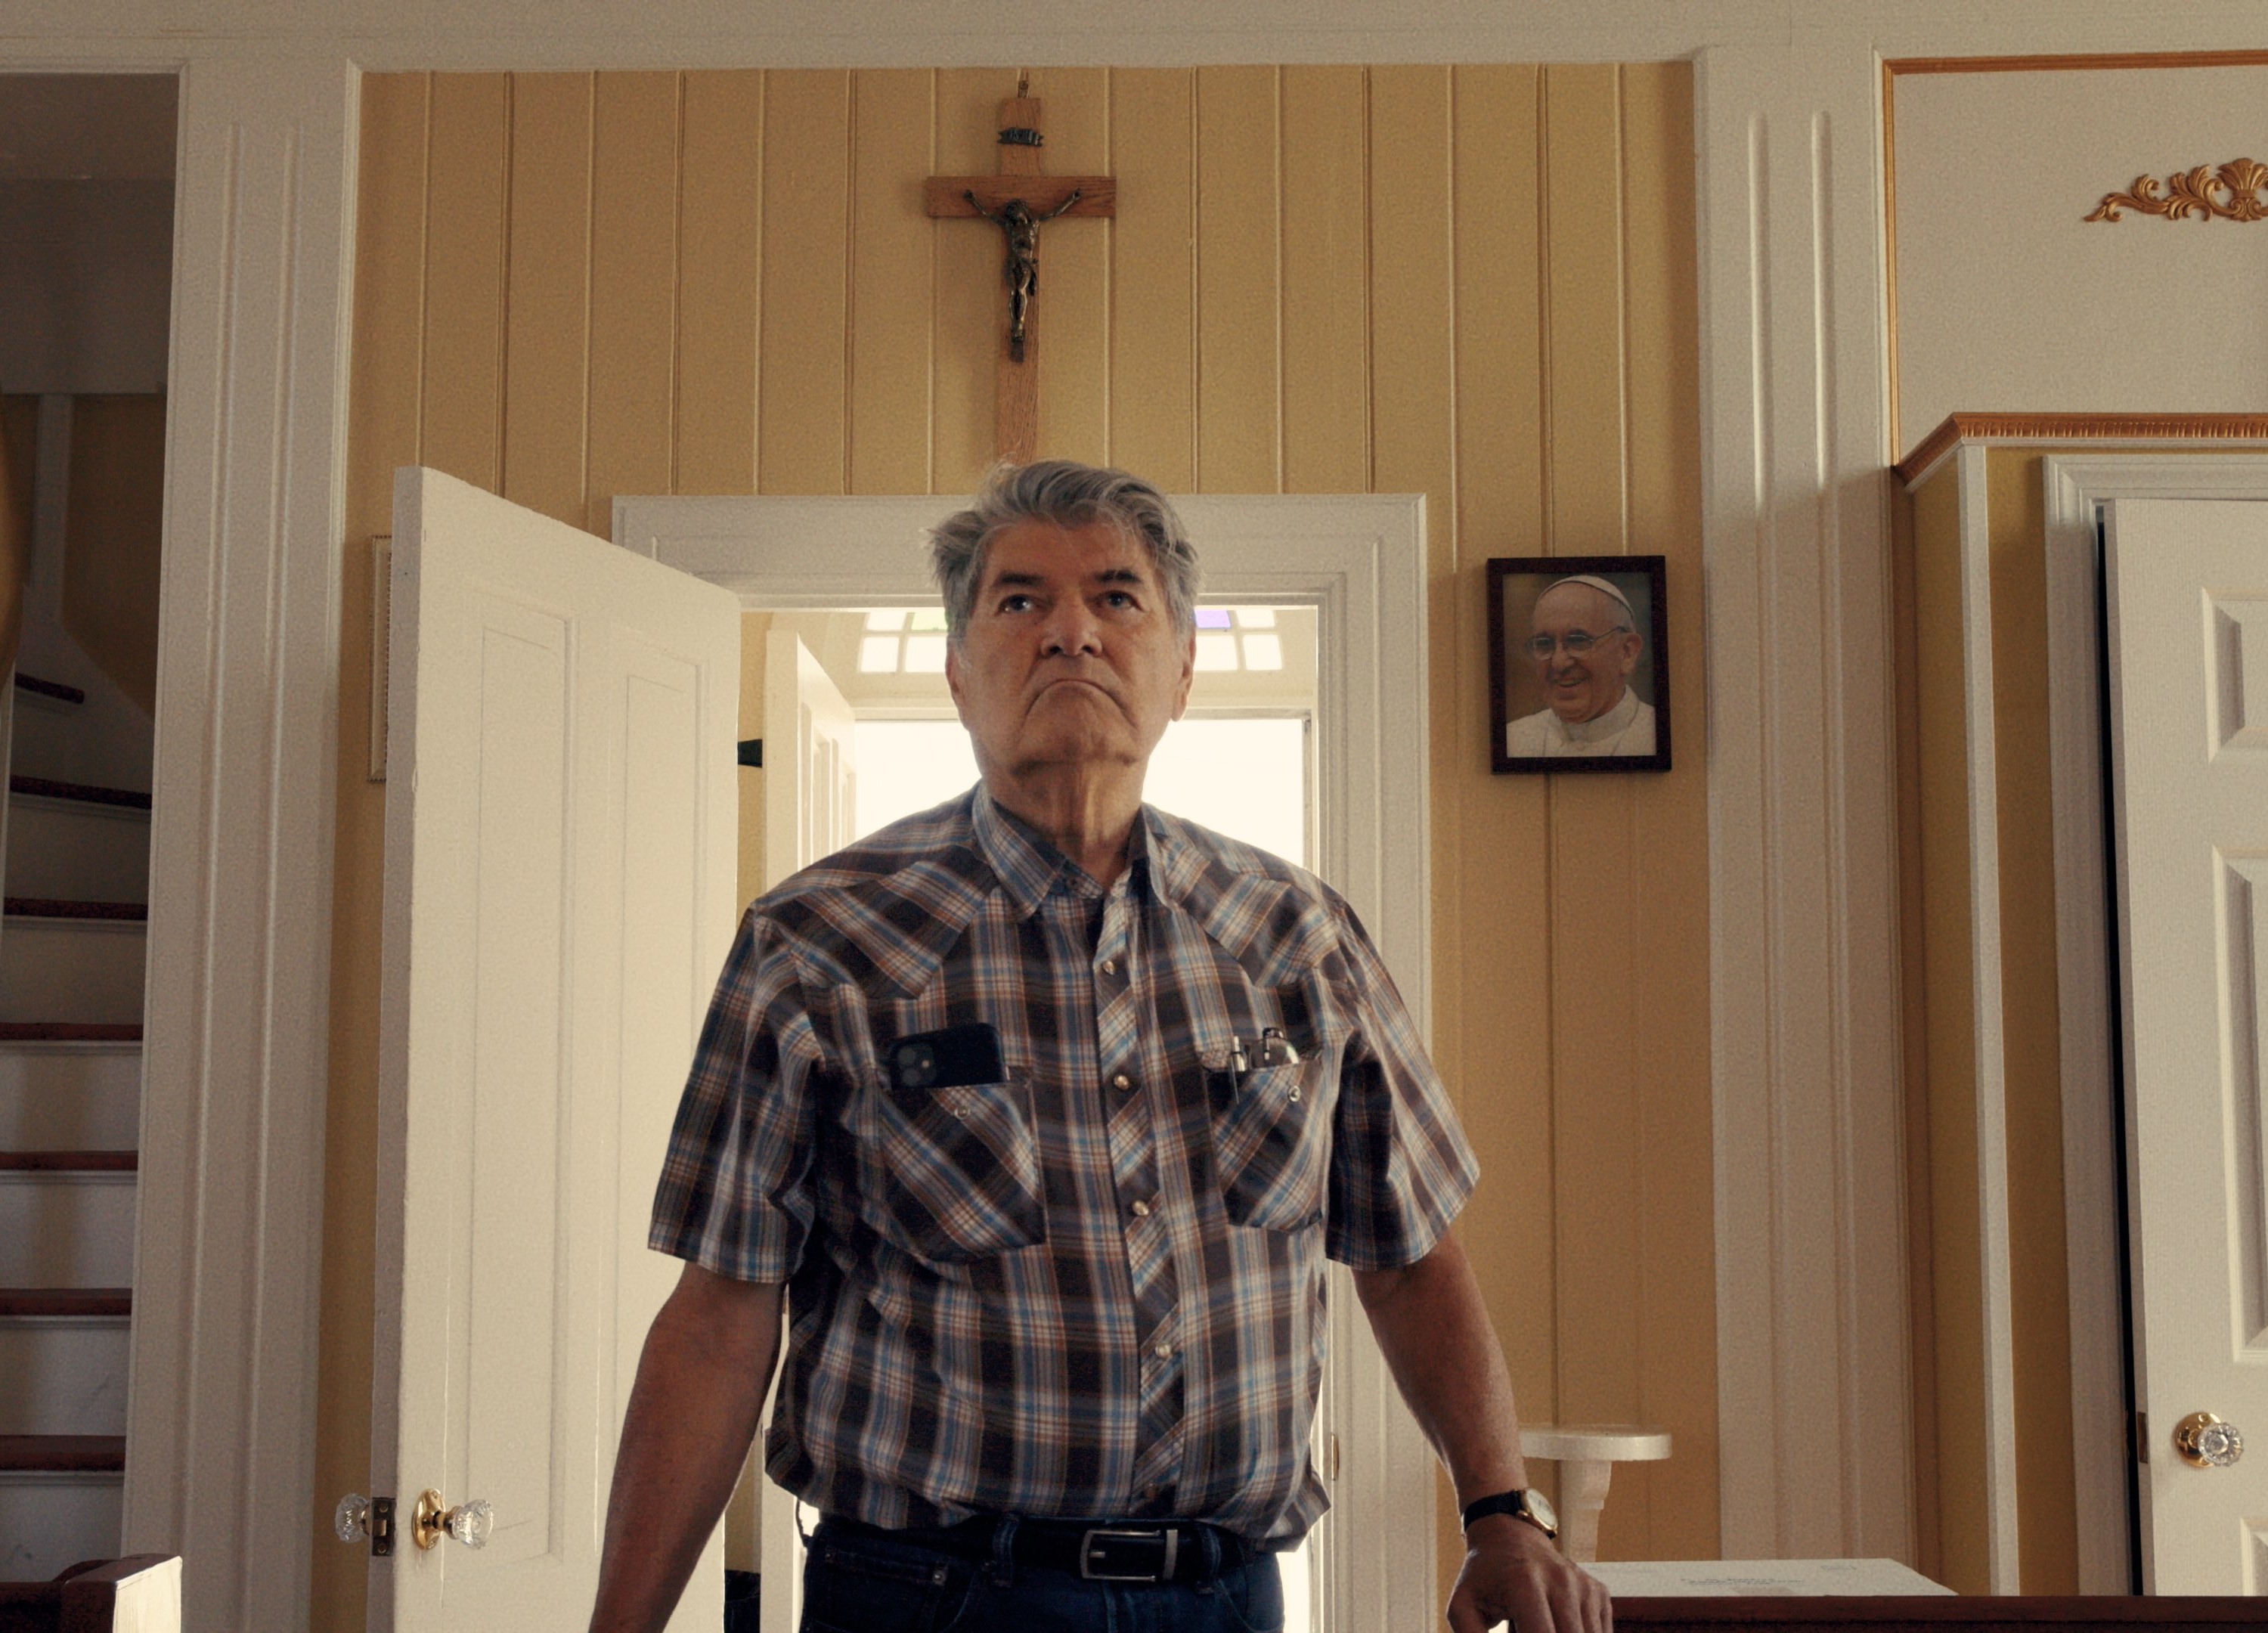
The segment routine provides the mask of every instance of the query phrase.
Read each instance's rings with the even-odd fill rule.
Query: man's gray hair
[[[983,577],[989,544],[1002,532],[1022,522],[1037,521],[1069,528],[1105,522],[1146,547],[1166,596],[1176,636],[1186,636],[1193,631],[1200,578],[1197,553],[1170,502],[1155,486],[1124,471],[1051,459],[1020,466],[1002,464],[992,468],[969,508],[947,517],[930,531],[931,565],[945,605],[951,640],[958,644],[965,631]]]

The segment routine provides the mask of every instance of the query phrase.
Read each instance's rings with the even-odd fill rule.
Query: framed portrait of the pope
[[[1664,558],[1659,555],[1499,557],[1487,562],[1490,629],[1491,769],[1499,774],[1633,772],[1670,769],[1672,747]]]

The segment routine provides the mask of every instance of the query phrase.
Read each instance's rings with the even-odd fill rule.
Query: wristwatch
[[[1478,1519],[1495,1514],[1507,1514],[1528,1523],[1555,1540],[1559,1533],[1556,1512],[1541,1492],[1532,1489],[1516,1489],[1477,1499],[1462,1509],[1462,1524],[1466,1531]]]

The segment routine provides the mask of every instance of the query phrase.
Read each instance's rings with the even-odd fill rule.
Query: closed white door
[[[2146,1427],[2141,1480],[2146,1585],[2161,1594],[2268,1593],[2268,1131],[2260,1050],[2268,1009],[2268,503],[2123,499],[2110,505],[2106,534],[2130,1149],[2133,1190],[2138,1385]],[[2220,1467],[2182,1454],[2184,1423],[2193,1453],[2228,1456],[2227,1436],[2200,1432],[2209,1413],[2258,1443]]]
[[[379,1107],[379,1247],[372,1494],[394,1499],[394,1548],[369,1565],[372,1633],[490,1633],[581,1627],[591,1612],[615,1446],[645,1328],[674,1280],[675,1263],[644,1248],[647,1210],[683,1078],[733,920],[739,606],[733,594],[429,470],[404,469],[395,489]],[[413,1513],[428,1489],[450,1510],[479,1498],[493,1513],[485,1547],[417,1545]],[[713,1539],[671,1628],[710,1633],[722,1622],[722,1547]]]
[[[764,704],[765,887],[769,889],[801,868],[850,843],[856,830],[855,715],[839,688],[796,633],[775,629],[767,637]]]

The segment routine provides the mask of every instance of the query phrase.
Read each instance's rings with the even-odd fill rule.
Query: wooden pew
[[[180,1557],[162,1555],[136,1555],[112,1561],[91,1561],[70,1567],[48,1582],[0,1584],[0,1633],[180,1633]]]
[[[1930,1596],[1926,1597],[1629,1597],[1614,1601],[1616,1633],[2239,1633],[2240,1629],[2268,1631],[2268,1599],[2220,1597]]]

